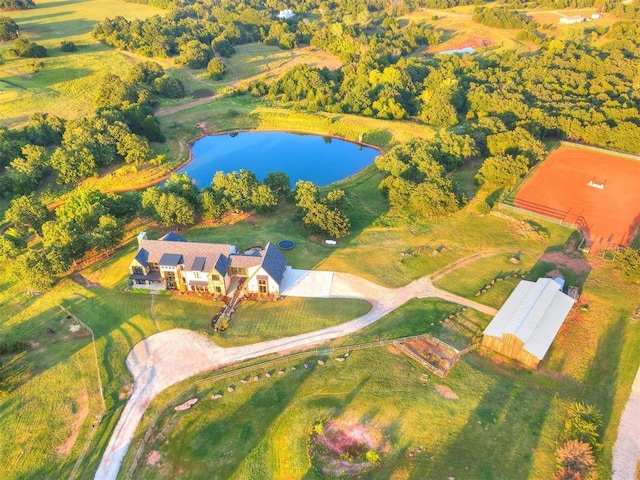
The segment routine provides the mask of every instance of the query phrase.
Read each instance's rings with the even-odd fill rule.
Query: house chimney
[[[137,237],[138,245],[140,246],[142,240],[147,240],[147,233],[143,231],[137,235]]]

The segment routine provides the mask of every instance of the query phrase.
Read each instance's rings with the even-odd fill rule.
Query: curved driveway
[[[233,348],[222,348],[195,332],[189,330],[175,329],[155,334],[137,344],[128,355],[126,363],[134,379],[134,389],[111,436],[95,476],[96,480],[115,480],[124,457],[130,445],[142,416],[154,397],[167,388],[193,376],[232,363],[273,353],[306,348],[342,336],[348,335],[369,325],[413,298],[437,297],[472,308],[494,316],[497,310],[484,305],[435,288],[428,276],[397,289],[387,288],[353,275],[334,272],[330,277],[330,288],[315,296],[333,298],[358,298],[368,300],[373,306],[368,313],[350,322],[309,333]]]

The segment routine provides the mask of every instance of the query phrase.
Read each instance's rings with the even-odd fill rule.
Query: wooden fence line
[[[59,307],[68,315],[72,317],[85,328],[90,332],[92,340],[92,344],[97,372],[98,383],[102,408],[101,412],[98,415],[91,431],[84,445],[80,455],[75,464],[68,478],[69,480],[73,480],[76,476],[79,469],[87,454],[89,447],[106,412],[106,403],[104,398],[103,385],[100,370],[100,365],[98,360],[97,349],[95,343],[95,336],[93,330],[88,325],[62,305],[58,304]]]
[[[424,339],[428,339],[454,352],[458,357],[462,354],[454,347],[428,334],[423,334],[393,339],[381,340],[359,344],[355,344],[335,347],[327,345],[287,355],[263,362],[235,369],[198,380],[176,394],[161,407],[152,418],[142,440],[138,446],[130,467],[126,475],[127,480],[132,478],[140,460],[141,455],[160,416],[170,405],[174,404],[188,392],[208,383],[212,383],[258,370],[264,370],[280,364],[295,360],[316,356],[322,356],[334,354],[338,355],[359,350],[392,345],[397,347],[397,343]],[[439,370],[430,364],[429,371]]]

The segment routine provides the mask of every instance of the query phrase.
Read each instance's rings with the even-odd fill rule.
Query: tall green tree
[[[42,235],[42,226],[50,216],[48,209],[36,198],[34,194],[30,194],[21,196],[12,200],[4,216],[5,222],[13,223],[18,228],[24,230],[30,228],[34,230],[40,235]]]

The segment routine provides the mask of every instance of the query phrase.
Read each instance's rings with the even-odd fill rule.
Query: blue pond
[[[193,160],[177,172],[186,173],[202,188],[210,185],[214,175],[218,170],[227,173],[241,169],[252,171],[261,182],[268,173],[281,171],[287,173],[293,186],[299,180],[308,180],[320,186],[325,186],[355,174],[371,164],[379,153],[376,149],[329,137],[281,132],[241,132],[228,134],[203,137],[192,145]]]

